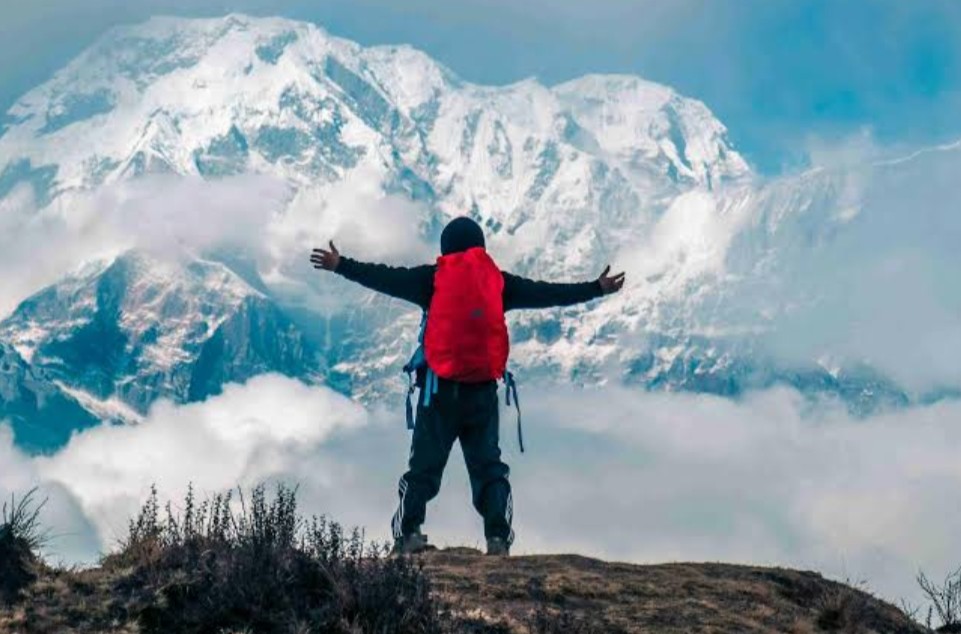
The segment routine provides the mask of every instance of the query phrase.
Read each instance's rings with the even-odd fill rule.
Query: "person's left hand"
[[[625,279],[625,273],[623,272],[610,276],[611,265],[608,265],[597,280],[601,287],[605,295],[606,295],[618,292],[623,286]]]
[[[318,248],[313,249],[310,259],[315,269],[322,269],[335,272],[340,263],[341,257],[339,252],[332,241],[329,242],[329,250]]]

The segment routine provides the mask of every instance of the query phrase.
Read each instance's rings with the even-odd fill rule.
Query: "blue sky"
[[[593,0],[584,3],[567,0],[405,0],[141,0],[47,0],[0,8],[0,106],[4,111],[18,95],[43,80],[113,24],[142,20],[154,14],[217,15],[232,12],[285,16],[318,22],[334,33],[368,44],[405,42],[420,47],[470,81],[502,84],[534,75],[549,84],[590,72],[625,72],[665,83],[706,102],[730,128],[733,141],[762,171],[773,173],[802,166],[809,141],[828,142],[870,129],[879,143],[893,146],[928,144],[961,136],[961,3],[951,0]]]

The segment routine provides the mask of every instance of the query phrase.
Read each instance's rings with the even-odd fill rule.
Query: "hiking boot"
[[[510,546],[505,539],[497,537],[492,537],[487,539],[487,556],[510,556]]]
[[[427,536],[417,531],[395,540],[392,552],[393,555],[407,555],[420,553],[429,550],[436,549],[428,543]]]

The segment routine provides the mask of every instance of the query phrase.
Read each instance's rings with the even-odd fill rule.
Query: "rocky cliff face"
[[[41,371],[31,366],[12,348],[0,343],[0,418],[9,421],[18,444],[29,451],[41,451],[58,447],[66,443],[72,432],[97,424],[100,420],[85,408],[72,396]]]

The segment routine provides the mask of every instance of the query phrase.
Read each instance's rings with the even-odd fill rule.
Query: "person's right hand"
[[[623,286],[625,279],[625,273],[623,272],[610,276],[609,273],[611,269],[611,265],[608,265],[597,280],[601,287],[604,294],[606,295],[618,292]]]
[[[310,260],[315,269],[322,269],[335,272],[340,263],[341,257],[339,252],[332,241],[329,242],[329,250],[318,248],[313,249]]]

